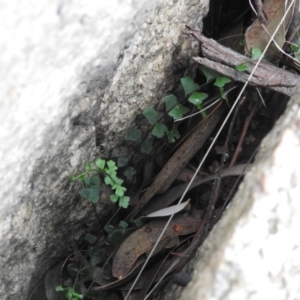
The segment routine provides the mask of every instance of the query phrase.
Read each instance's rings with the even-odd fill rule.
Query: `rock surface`
[[[119,143],[141,109],[159,102],[174,86],[189,64],[189,58],[197,47],[196,43],[187,42],[181,31],[186,23],[200,30],[202,16],[207,13],[208,0],[177,1],[165,0],[150,1],[138,0],[85,1],[81,0],[44,2],[35,0],[23,1],[1,1],[0,19],[2,25],[0,29],[1,43],[0,136],[1,179],[0,186],[0,265],[3,271],[0,276],[0,298],[4,300],[25,300],[42,279],[42,275],[71,251],[72,233],[77,240],[98,223],[89,202],[80,200],[77,195],[78,187],[69,183],[69,176],[82,170],[84,163],[106,154]],[[102,222],[114,207],[108,199],[108,192],[103,192],[101,200],[96,209]]]

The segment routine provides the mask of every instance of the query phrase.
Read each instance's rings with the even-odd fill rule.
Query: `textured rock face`
[[[167,93],[175,89],[181,77],[188,72],[192,72],[192,68],[190,68],[190,59],[198,50],[198,42],[194,41],[183,34],[186,24],[187,24],[198,30],[202,31],[202,19],[207,14],[209,0],[175,1],[164,0],[159,2],[155,9],[145,24],[139,36],[131,45],[130,49],[113,79],[112,85],[103,98],[102,106],[103,112],[99,133],[102,138],[100,144],[105,148],[111,148],[125,134],[128,127],[134,119],[137,110],[142,110],[149,106],[162,102]],[[109,117],[113,114],[120,116],[113,123]],[[124,83],[124,77],[126,75],[126,80]],[[121,117],[124,115],[128,116],[125,118]]]
[[[300,223],[300,204],[299,200],[300,188],[300,86],[298,86],[285,112],[262,143],[253,169],[247,174],[236,195],[231,206],[199,250],[192,282],[185,289],[180,299],[218,300],[223,299],[299,299],[300,293],[300,244],[298,234]]]
[[[0,98],[0,175],[0,264],[2,271],[0,277],[0,299],[26,299],[31,288],[37,285],[38,281],[47,269],[58,262],[70,250],[72,232],[77,239],[97,223],[91,204],[78,198],[76,185],[69,183],[69,176],[81,170],[85,162],[93,160],[107,152],[118,143],[140,109],[158,102],[175,84],[189,62],[189,57],[198,45],[186,42],[181,32],[186,22],[196,28],[201,28],[201,17],[207,13],[208,1],[127,0],[95,1],[44,1],[30,0],[25,3],[14,0],[1,3],[0,17],[2,24],[0,30],[1,38],[0,47],[1,51],[0,70],[1,79]],[[96,208],[102,221],[113,208],[108,199],[108,195],[104,192]]]

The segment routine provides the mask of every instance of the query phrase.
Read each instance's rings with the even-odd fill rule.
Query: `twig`
[[[246,98],[245,95],[238,104],[233,115],[230,125],[228,130],[226,139],[224,145],[224,150],[222,154],[221,161],[221,165],[223,169],[223,164],[224,166],[226,152],[228,152],[228,148],[229,140],[231,136],[233,128],[233,126],[235,122],[237,115],[238,112],[244,102]]]
[[[237,146],[235,150],[234,154],[231,161],[229,165],[230,167],[234,165],[238,156],[240,152],[241,147],[243,142],[249,126],[252,119],[253,118],[259,103],[257,100],[249,115],[246,119],[244,123],[243,129]]]
[[[260,62],[255,72],[253,71],[257,62],[249,58],[221,45],[217,42],[211,39],[209,39],[194,31],[191,31],[189,35],[192,36],[201,42],[201,50],[204,57],[193,57],[195,61],[237,81],[244,82],[249,81],[249,84],[256,86],[260,86],[291,96],[293,89],[300,80],[300,76],[274,66],[266,62]],[[240,64],[244,64],[247,63],[248,69],[243,72],[238,72],[235,67]],[[253,72],[253,76],[248,76]]]

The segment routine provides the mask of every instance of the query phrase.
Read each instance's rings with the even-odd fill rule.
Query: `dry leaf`
[[[190,200],[189,198],[188,200],[180,204],[175,205],[159,210],[149,214],[146,216],[145,217],[151,218],[158,217],[162,217],[169,216],[173,214],[175,214],[181,211],[182,210],[189,204]]]
[[[145,261],[145,258],[141,257],[137,259],[129,273],[123,278],[118,280],[116,280],[106,284],[102,284],[104,283],[102,278],[99,277],[103,275],[101,274],[101,269],[98,277],[96,277],[97,281],[94,281],[99,284],[100,284],[100,286],[92,288],[92,291],[97,291],[113,289],[123,289],[124,284],[131,280],[137,273],[140,269],[140,268]],[[134,288],[139,288],[138,286]]]
[[[143,254],[153,247],[162,231],[166,223],[166,220],[155,220],[150,222],[130,235],[123,243],[118,250],[115,256],[113,263],[112,272],[114,277],[121,279],[125,277],[129,272],[137,259]],[[199,218],[188,216],[178,215],[173,218],[163,236],[162,235],[162,240],[167,239],[165,238],[188,234],[196,231],[201,221]]]
[[[191,170],[187,168],[184,168],[180,174],[178,175],[176,179],[183,182],[189,182],[192,178],[194,176],[194,172]]]
[[[258,48],[263,51],[270,39],[274,32],[284,15],[286,10],[285,0],[265,0],[263,5],[264,11],[268,19],[268,22],[265,26],[268,32],[266,32],[263,26],[260,21],[256,19],[251,26],[248,27],[245,34],[246,46],[245,51],[248,55],[251,51],[251,48]],[[285,42],[285,35],[293,14],[293,9],[291,9],[287,15],[285,22],[283,22],[276,34],[274,39],[281,48]],[[269,48],[268,53],[269,58],[275,57],[273,55],[279,51],[274,44],[272,43]],[[291,1],[293,0],[287,0],[287,8]]]

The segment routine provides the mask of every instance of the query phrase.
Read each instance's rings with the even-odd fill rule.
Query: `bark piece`
[[[217,42],[193,31],[191,34],[193,36],[201,42],[201,49],[204,57],[194,57],[193,59],[198,62],[198,63],[214,70],[237,81],[246,82],[257,61],[255,61],[232,50],[221,45]],[[300,76],[285,70],[276,67],[269,63],[262,61],[258,67],[250,80],[250,85],[259,86],[266,88],[291,96],[294,88],[300,79]],[[235,69],[238,64],[244,64],[246,63],[249,69],[241,73]]]

